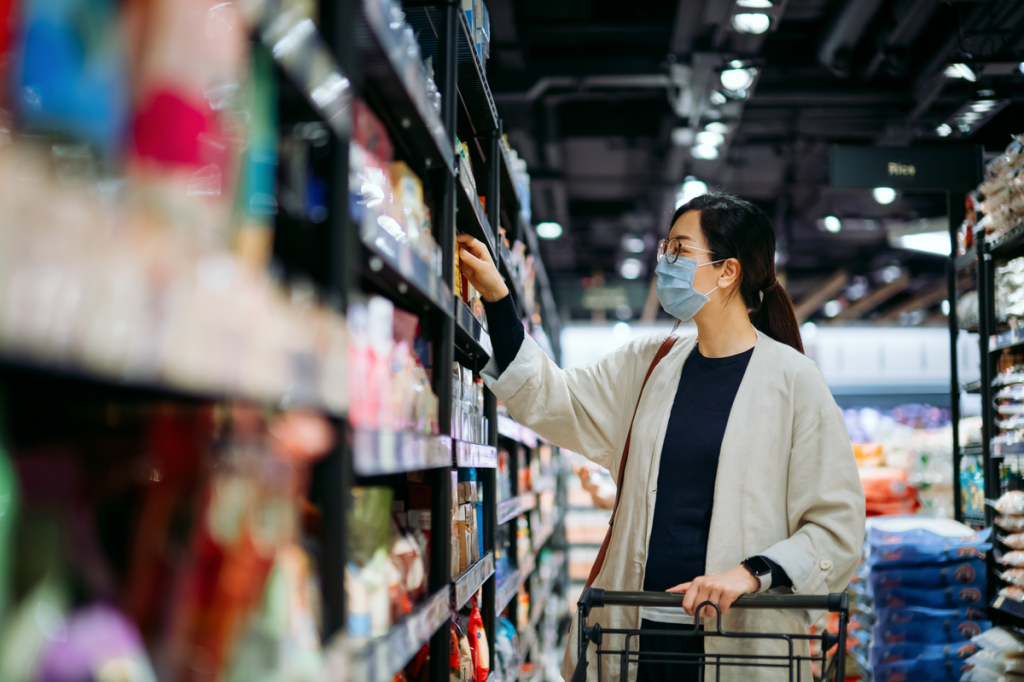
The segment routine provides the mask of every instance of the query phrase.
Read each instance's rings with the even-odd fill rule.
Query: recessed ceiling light
[[[694,139],[698,145],[705,145],[718,146],[724,143],[724,136],[720,133],[706,130],[697,133]]]
[[[951,246],[950,235],[948,231],[932,232],[902,235],[898,242],[901,248],[944,256],[949,256],[951,253]]]
[[[688,146],[692,144],[694,134],[692,129],[687,127],[680,127],[672,130],[672,142],[678,146]]]
[[[732,60],[729,64],[730,68],[741,68],[745,65],[744,64],[741,60]]]
[[[824,308],[824,312],[826,316],[831,317],[836,317],[842,310],[842,304],[837,300],[830,300],[825,304]]]
[[[993,109],[997,104],[997,102],[993,100],[980,100],[971,103],[970,106],[971,110],[977,112],[987,112]]]
[[[630,325],[623,321],[620,321],[613,326],[613,338],[621,343],[629,339],[630,333]]]
[[[823,226],[828,232],[837,233],[841,230],[842,225],[840,219],[835,216],[828,216],[823,219]]]
[[[739,32],[749,34],[763,34],[770,28],[770,18],[767,14],[761,13],[741,13],[733,16],[732,23],[733,27]]]
[[[544,239],[557,239],[563,234],[563,228],[558,222],[543,222],[537,225],[537,236]]]
[[[1018,65],[1019,72],[1020,71],[1023,75],[1024,73],[1024,62],[1023,62]]]
[[[725,104],[727,101],[727,99],[723,93],[717,91],[713,91],[709,97],[712,104],[719,105]]]
[[[691,149],[691,153],[696,159],[709,160],[717,159],[719,155],[717,147],[709,145],[696,145]]]
[[[630,236],[625,238],[623,244],[625,251],[632,253],[642,253],[646,247],[644,240],[638,237]]]
[[[948,65],[943,74],[948,78],[957,78],[964,79],[970,82],[974,82],[977,80],[977,76],[971,67],[963,63],[956,63]]]
[[[885,187],[877,187],[872,190],[872,195],[876,202],[885,205],[892,203],[896,197],[896,192],[893,188]]]
[[[727,69],[722,72],[720,78],[722,84],[727,90],[736,91],[743,90],[749,87],[753,82],[756,71],[753,69],[746,69],[740,68],[738,69]]]
[[[948,299],[942,301],[941,306],[941,310],[943,315],[948,316],[950,312],[950,304]]]
[[[688,176],[685,180],[676,199],[676,207],[677,209],[691,200],[697,197],[707,193],[707,184],[692,176]]]
[[[727,124],[720,122],[716,121],[708,123],[705,127],[706,131],[718,133],[724,135],[729,132],[729,127]]]
[[[770,0],[737,0],[737,6],[752,9],[764,9],[771,8],[772,4]]]
[[[623,278],[631,280],[636,279],[640,276],[643,268],[641,261],[635,258],[628,258],[622,261],[620,268],[620,273]]]
[[[936,129],[936,133],[940,136],[945,137],[952,133],[952,127],[945,123],[941,123]]]

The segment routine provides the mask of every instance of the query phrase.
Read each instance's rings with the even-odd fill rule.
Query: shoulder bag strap
[[[609,544],[616,512],[620,501],[624,478],[624,474],[629,453],[632,428],[643,392],[650,377],[656,367],[672,348],[677,338],[673,332],[665,341],[659,349],[652,362],[643,381],[631,421],[620,462],[617,479],[616,498],[609,524],[609,528],[600,548],[586,583],[587,588],[593,583],[603,565]]]

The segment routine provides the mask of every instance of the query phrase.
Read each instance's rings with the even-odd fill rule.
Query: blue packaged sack
[[[873,623],[878,624],[895,623],[918,623],[939,620],[948,620],[952,621],[971,620],[976,621],[985,620],[986,616],[984,609],[977,607],[965,607],[953,609],[938,609],[922,607],[897,607],[876,610]]]
[[[877,645],[887,645],[900,643],[939,644],[964,642],[992,628],[992,621],[948,619],[937,619],[928,621],[912,622],[881,622],[873,629],[873,642]]]
[[[969,607],[981,603],[985,596],[985,585],[983,581],[981,585],[953,586],[944,588],[924,589],[898,587],[894,588],[880,588],[874,591],[874,604],[876,609],[882,609],[913,606],[942,609],[947,608]]]
[[[906,642],[887,645],[879,645],[871,647],[870,658],[873,669],[899,661],[928,660],[935,660],[950,661],[956,663],[972,656],[979,651],[979,646],[971,642],[966,642],[947,644],[926,644]]]
[[[909,682],[917,680],[932,682],[958,682],[965,671],[970,667],[965,662],[940,659],[914,659],[894,662],[876,667],[873,671],[873,682]]]
[[[976,532],[964,525],[951,520],[925,516],[896,516],[869,519],[867,535],[868,553],[867,563],[873,570],[882,566],[902,565],[941,564],[981,558],[992,546],[990,542],[991,528]]]
[[[960,585],[973,585],[984,584],[986,579],[985,562],[979,559],[969,561],[931,566],[924,566],[877,569],[870,572],[868,580],[872,592],[878,589],[900,587],[921,589],[946,587]]]

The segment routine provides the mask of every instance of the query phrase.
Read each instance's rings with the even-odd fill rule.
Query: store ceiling
[[[594,282],[626,287],[633,319],[640,316],[650,285],[656,240],[664,235],[682,182],[688,175],[758,203],[774,218],[789,290],[799,304],[829,284],[850,312],[839,316],[845,321],[898,320],[920,300],[925,314],[904,315],[902,323],[944,323],[934,291],[945,278],[942,258],[889,248],[886,229],[892,224],[945,215],[943,196],[902,194],[890,205],[877,204],[869,192],[839,192],[829,188],[829,147],[836,143],[892,146],[978,142],[991,152],[1005,148],[1012,132],[1024,132],[1024,76],[1016,66],[1024,59],[1024,1],[940,2],[936,0],[772,0],[769,8],[767,0],[700,0],[617,2],[610,0],[488,0],[492,30],[488,75],[511,144],[527,162],[532,178],[533,222],[556,221],[564,227],[563,237],[543,244],[544,258],[564,313],[573,318],[589,317],[579,291]],[[716,119],[730,126],[717,160],[698,160],[692,153],[692,136]],[[745,98],[731,97],[722,103],[720,74],[734,59],[757,72]],[[646,240],[643,275],[634,280],[622,280],[620,270],[630,235]],[[978,98],[1002,103],[963,135],[956,128],[955,112]],[[734,28],[734,13],[768,13],[772,24],[764,35],[743,34]],[[953,63],[969,63],[977,73],[975,82],[943,75]],[[843,220],[839,233],[825,232],[821,220],[831,214]],[[951,123],[953,133],[941,138],[936,128]],[[822,305],[806,315],[824,322]],[[854,305],[874,292],[876,304]],[[892,264],[904,269],[893,281]],[[837,285],[839,270],[848,277]]]

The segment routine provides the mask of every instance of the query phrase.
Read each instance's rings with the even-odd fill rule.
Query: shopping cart
[[[714,679],[719,681],[723,668],[771,669],[788,670],[790,682],[801,682],[801,662],[820,663],[821,682],[843,682],[845,675],[846,634],[849,617],[848,596],[844,593],[817,596],[787,595],[747,595],[739,598],[731,608],[828,611],[839,614],[838,633],[824,632],[818,635],[807,634],[742,633],[722,631],[721,613],[713,602],[704,602],[700,607],[711,606],[718,612],[716,630],[705,630],[696,625],[680,630],[643,630],[644,635],[716,638],[778,640],[787,643],[788,655],[761,655],[686,653],[643,653],[643,661],[678,666],[700,666],[700,680],[714,672]],[[602,680],[602,661],[605,656],[619,656],[620,680],[626,682],[630,665],[637,665],[640,660],[639,641],[640,629],[605,629],[599,624],[587,627],[586,622],[592,609],[610,606],[649,607],[681,607],[683,593],[607,591],[590,587],[584,590],[578,603],[578,632],[582,634],[579,639],[578,662],[571,682],[586,682],[588,642],[594,642],[597,647],[596,667],[598,680]],[[820,655],[801,655],[796,652],[796,644],[800,640],[820,643]],[[619,648],[605,648],[607,639],[623,642]],[[829,661],[827,653],[838,644],[836,652]],[[755,679],[753,674],[745,677]]]

